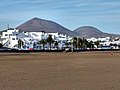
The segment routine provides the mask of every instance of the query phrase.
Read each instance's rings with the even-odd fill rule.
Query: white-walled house
[[[9,47],[9,48],[14,46],[14,44],[16,44],[18,38],[16,36],[18,35],[13,35],[15,34],[12,32],[16,32],[16,34],[18,34],[19,30],[17,29],[11,29],[13,28],[6,30],[2,32],[1,38],[2,40],[3,38],[2,43],[4,47]]]

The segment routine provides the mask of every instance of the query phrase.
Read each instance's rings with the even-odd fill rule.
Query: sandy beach
[[[72,52],[67,53],[63,52],[61,53],[0,53],[0,90],[120,90],[120,52],[82,52],[76,53],[78,52],[70,53]]]

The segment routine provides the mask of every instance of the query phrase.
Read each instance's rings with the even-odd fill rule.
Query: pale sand
[[[110,52],[93,52],[73,53],[66,53],[62,52],[64,53],[38,53],[18,54],[10,53],[12,54],[4,53],[0,53],[0,90],[120,90],[120,52],[113,52],[112,56]]]

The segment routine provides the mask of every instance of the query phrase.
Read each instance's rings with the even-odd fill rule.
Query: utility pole
[[[9,24],[7,24],[7,29],[9,29]]]
[[[73,39],[71,43],[71,47],[72,53],[74,51],[73,48]]]
[[[77,51],[78,49],[78,35],[77,37]]]

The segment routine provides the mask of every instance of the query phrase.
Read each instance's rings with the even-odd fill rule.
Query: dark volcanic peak
[[[103,32],[98,29],[94,27],[90,26],[84,26],[80,27],[74,31],[85,31],[96,32],[101,33]]]
[[[120,35],[113,34],[105,33],[94,27],[90,26],[83,26],[81,27],[80,27],[74,30],[74,32],[78,33],[80,37],[90,38],[91,37],[97,37],[95,38],[104,37],[112,37],[110,38],[120,37]]]
[[[34,32],[38,32],[42,31],[50,33],[57,32],[61,34],[66,34],[70,36],[76,36],[76,33],[71,31],[64,27],[52,21],[42,19],[36,18],[34,18],[30,20],[17,27],[20,31]]]
[[[103,35],[103,32],[96,28],[91,26],[83,26],[81,27],[80,27],[73,31],[77,33],[82,37],[99,37],[102,33]]]

